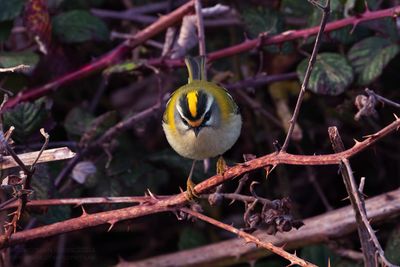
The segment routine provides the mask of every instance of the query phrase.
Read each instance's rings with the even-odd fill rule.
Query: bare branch
[[[322,8],[323,12],[322,18],[320,24],[320,28],[317,35],[314,46],[307,68],[305,75],[297,101],[293,115],[290,121],[290,126],[287,133],[286,138],[283,145],[282,144],[281,153],[287,150],[293,131],[299,115],[300,109],[308,84],[311,74],[313,67],[315,63],[319,48],[325,28],[327,22],[329,17],[330,9],[330,0],[326,0],[326,6]]]
[[[133,266],[138,267],[147,267],[166,266],[172,263],[175,267],[190,266],[220,266],[235,265],[271,255],[271,253],[257,246],[243,245],[243,241],[239,239],[230,239],[232,240],[223,241],[192,249],[172,253],[135,261],[122,261],[116,266],[121,267]],[[347,206],[342,208],[313,217],[304,220],[305,225],[297,230],[279,234],[275,236],[269,235],[263,230],[259,230],[252,233],[258,238],[266,242],[270,242],[277,246],[285,246],[285,250],[295,250],[309,245],[323,243],[342,238],[347,236],[356,230],[357,224],[354,216],[350,216],[353,212],[352,206]],[[400,216],[400,188],[366,200],[366,207],[370,220],[376,224],[385,221],[390,221]]]
[[[211,224],[216,226],[220,228],[233,233],[244,239],[246,243],[253,243],[286,259],[292,264],[297,264],[301,266],[317,266],[304,260],[300,258],[293,254],[291,254],[267,241],[263,241],[259,238],[251,234],[247,233],[227,224],[221,222],[210,217],[204,215],[200,213],[187,208],[181,208],[181,212],[182,211],[194,217]]]

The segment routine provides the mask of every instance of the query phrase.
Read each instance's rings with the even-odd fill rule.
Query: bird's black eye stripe
[[[211,115],[211,110],[210,110],[205,113],[207,114],[205,114],[203,119],[203,123],[208,121],[210,119]]]
[[[187,121],[181,116],[180,117],[181,119],[184,124],[184,125],[189,126]]]

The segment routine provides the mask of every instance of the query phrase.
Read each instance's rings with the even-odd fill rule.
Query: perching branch
[[[171,211],[175,207],[180,207],[187,204],[186,192],[181,193],[161,200],[157,199],[147,205],[142,205],[97,213],[93,214],[84,214],[79,217],[48,225],[16,233],[12,236],[7,244],[3,241],[4,237],[0,237],[0,243],[8,246],[17,244],[40,238],[44,238],[60,234],[105,224],[110,224],[111,226],[120,221],[131,219],[161,212]],[[295,155],[284,152],[268,154],[262,157],[256,158],[229,168],[222,174],[213,176],[202,182],[196,185],[195,189],[198,194],[202,194],[209,191],[224,182],[235,178],[250,171],[273,165],[283,164],[298,165],[327,165],[340,164],[343,158],[350,158],[364,150],[385,136],[397,130],[400,126],[400,118],[397,118],[394,122],[374,134],[370,135],[362,142],[358,142],[351,148],[339,153],[324,155],[312,155],[308,156],[302,155]]]

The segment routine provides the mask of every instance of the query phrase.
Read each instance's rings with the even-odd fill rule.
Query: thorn
[[[114,226],[118,221],[119,220],[112,220],[108,222],[110,225],[110,226],[107,231],[108,232],[110,232]]]
[[[82,213],[81,217],[82,216],[83,217],[88,216],[88,214],[85,209],[83,205],[81,205]]]
[[[368,134],[370,135],[365,135],[361,138],[367,139],[372,138],[376,136],[376,134]]]
[[[350,31],[350,35],[352,35],[354,32],[359,23],[358,19],[353,23],[352,28]]]
[[[399,118],[395,113],[393,113],[394,117],[395,117],[396,121],[400,119]]]
[[[368,4],[369,3],[365,0],[364,0],[365,12],[365,13],[369,13],[370,11]]]
[[[350,197],[348,196],[344,198],[340,201],[345,201],[350,199]]]
[[[158,199],[156,196],[157,195],[154,195],[147,187],[147,191],[150,197],[155,200],[159,200]]]
[[[360,144],[362,143],[354,138],[353,139],[355,143],[354,147],[355,146],[356,146]]]

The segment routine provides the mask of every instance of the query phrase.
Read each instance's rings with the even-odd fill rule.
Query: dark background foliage
[[[400,60],[398,19],[387,18],[346,27],[325,35],[298,121],[302,137],[290,145],[289,152],[296,154],[323,154],[332,153],[327,131],[328,126],[337,126],[347,148],[354,144],[353,138],[359,140],[389,124],[398,110],[390,106],[378,105],[376,116],[365,116],[356,121],[354,99],[367,87],[387,98],[400,102],[399,79]],[[88,144],[120,120],[151,106],[187,81],[186,69],[178,68],[160,68],[158,75],[150,68],[143,68],[142,60],[161,57],[161,51],[148,43],[133,50],[129,58],[119,62],[103,71],[63,86],[48,96],[18,105],[3,114],[3,128],[16,127],[13,137],[16,152],[39,150],[41,139],[39,128],[44,127],[51,135],[50,146],[66,145],[75,151]],[[112,19],[93,15],[94,8],[121,11],[158,2],[182,2],[135,0],[118,1],[96,0],[52,0],[44,1],[0,0],[0,66],[4,68],[26,63],[32,67],[22,73],[0,73],[0,86],[16,94],[22,90],[47,83],[108,52],[121,42],[114,33],[134,33],[143,28],[147,22]],[[84,158],[58,189],[53,184],[67,162],[58,162],[40,165],[32,180],[35,199],[104,196],[142,196],[148,188],[155,194],[165,195],[178,193],[184,185],[191,164],[190,160],[181,158],[168,145],[161,129],[162,109],[109,142],[106,152],[93,153]],[[199,222],[178,221],[173,214],[159,214],[135,220],[119,223],[108,233],[106,225],[13,247],[10,251],[12,265],[23,266],[33,261],[36,266],[107,266],[115,264],[121,259],[135,260],[203,245],[233,237],[223,231]],[[319,24],[322,12],[304,0],[253,1],[204,1],[206,7],[222,2],[234,10],[228,15],[235,20],[226,26],[206,27],[206,47],[210,52],[257,37],[265,31],[268,37],[289,30],[308,28]],[[230,166],[243,160],[242,154],[263,155],[274,151],[273,141],[283,142],[286,132],[268,120],[235,91],[242,90],[282,123],[294,106],[301,83],[296,79],[255,87],[244,87],[231,92],[239,104],[244,122],[241,138],[225,156]],[[250,173],[251,178],[261,183],[256,188],[258,195],[271,199],[289,197],[293,200],[295,218],[304,219],[327,211],[311,182],[310,175],[317,181],[333,209],[348,205],[344,186],[336,166],[312,167],[311,171],[303,166],[279,166],[266,179],[264,170]],[[209,78],[227,84],[254,76],[261,71],[274,75],[295,72],[302,81],[315,36],[266,47],[214,61],[209,69]],[[400,184],[400,146],[398,133],[385,138],[372,148],[358,155],[351,161],[356,179],[366,177],[364,193],[369,197],[398,188]],[[22,217],[21,228],[33,227],[81,215],[81,207],[61,207],[30,209]],[[329,257],[334,266],[352,266],[357,264],[341,257],[325,245],[316,245],[302,248],[298,254],[316,264],[326,266]],[[241,203],[212,207],[204,200],[200,200],[205,212],[213,217],[238,227],[243,226],[243,207]],[[391,221],[378,227],[378,236],[392,262],[399,264],[399,225]],[[333,0],[330,22],[365,12],[364,0]],[[205,172],[202,164],[198,164],[193,179],[198,182],[215,173],[215,159],[211,159],[209,171]],[[367,0],[371,12],[400,4],[397,0]],[[346,248],[358,250],[360,245],[356,233],[338,241]],[[285,263],[276,256],[256,261],[256,266],[281,266]],[[109,206],[98,205],[85,207],[88,213],[114,208]],[[33,37],[37,35],[47,48],[47,55],[43,55]],[[237,179],[225,184],[224,191],[233,192],[237,185]],[[152,39],[161,45],[164,41],[164,33]],[[2,191],[2,199],[8,199],[10,192]],[[197,55],[196,47],[187,53]],[[160,13],[148,13],[155,19]],[[33,4],[42,8],[33,10]]]

